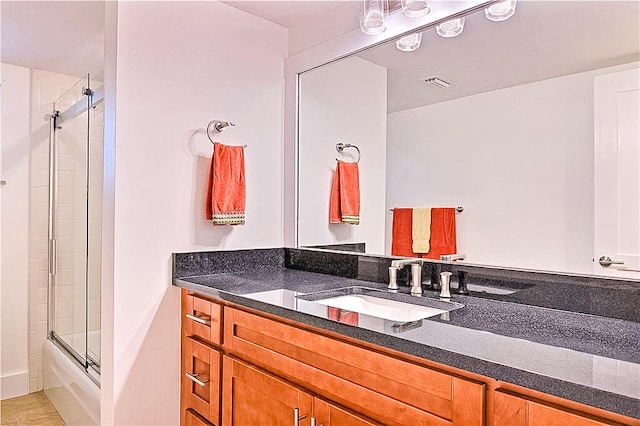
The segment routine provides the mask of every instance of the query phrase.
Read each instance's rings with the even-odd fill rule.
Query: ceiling
[[[102,74],[103,66],[104,30],[104,0],[74,1],[62,1],[0,0],[1,30],[0,38],[1,42],[0,50],[2,62],[31,68],[47,70],[71,75],[80,76],[89,72],[98,77]],[[230,0],[223,3],[270,21],[286,28],[291,28],[319,14],[341,5],[344,1],[307,0],[271,1],[238,1]]]
[[[393,42],[362,52],[359,57],[388,68],[388,111],[393,112],[541,80],[640,60],[640,1],[519,1],[515,16],[504,22],[489,22],[482,12],[467,17],[464,31],[460,36],[448,39],[437,36],[433,28],[423,33],[422,46],[415,52],[400,52]],[[433,75],[439,75],[453,81],[453,85],[445,89],[430,86],[418,80]]]
[[[252,1],[230,0],[221,2],[272,22],[286,28],[291,28],[316,15],[320,14],[344,3],[346,0],[338,1],[318,0],[312,1],[300,0],[274,1],[254,0]]]
[[[424,33],[421,48],[414,52],[399,52],[393,42],[363,52],[358,56],[388,68],[388,111],[393,112],[496,89],[617,64],[640,60],[640,1],[519,1],[515,16],[502,23],[490,22],[480,13],[467,17],[464,33],[448,40],[437,36],[432,28]],[[0,0],[1,26],[1,61],[7,63],[79,76],[89,72],[99,77],[103,68],[104,1],[58,1]],[[222,2],[290,29],[344,3],[344,1],[226,1]],[[434,88],[417,80],[432,75],[440,75],[455,82],[449,89]]]
[[[103,68],[104,28],[104,1],[16,1],[0,0],[1,26],[1,62],[77,76],[81,76],[88,73],[100,78]]]

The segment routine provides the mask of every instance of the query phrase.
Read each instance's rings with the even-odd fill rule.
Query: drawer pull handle
[[[311,422],[310,426],[316,426],[316,419],[315,417],[311,417]]]
[[[307,416],[306,415],[300,416],[300,413],[299,408],[294,408],[294,426],[299,426],[299,424],[300,420],[304,420]]]
[[[209,326],[211,322],[209,317],[200,317],[190,314],[186,314],[186,317],[198,323]]]
[[[186,377],[187,377],[195,383],[202,387],[205,387],[208,383],[209,381],[207,380],[203,381],[197,378],[198,374],[192,374],[187,372],[186,374],[185,372]]]

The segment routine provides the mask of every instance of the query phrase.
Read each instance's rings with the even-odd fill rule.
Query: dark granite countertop
[[[360,314],[356,325],[350,325],[328,319],[328,310],[326,306],[296,297],[309,293],[353,286],[385,290],[386,284],[285,268],[282,261],[275,260],[266,266],[253,268],[252,272],[244,272],[227,264],[209,268],[199,265],[194,275],[174,278],[174,285],[203,294],[269,313],[461,369],[628,416],[640,419],[640,323],[621,319],[574,312],[481,297],[454,295],[452,301],[462,303],[464,307],[445,314],[402,325],[395,322]],[[436,299],[436,292],[425,291],[424,297]],[[214,273],[229,269],[229,273],[203,274],[208,269]]]

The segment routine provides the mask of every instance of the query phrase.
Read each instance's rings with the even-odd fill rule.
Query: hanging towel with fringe
[[[343,162],[338,160],[335,173],[334,174],[330,199],[330,223],[343,223],[347,224],[358,225],[360,220],[360,202],[359,173],[358,164],[354,162]]]
[[[214,147],[214,152],[211,162],[206,197],[206,219],[212,220],[213,225],[241,225],[245,224],[246,189],[244,157],[244,146],[230,146],[215,142]]]

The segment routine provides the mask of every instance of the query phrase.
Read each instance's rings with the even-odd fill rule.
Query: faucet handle
[[[455,289],[455,293],[459,294],[468,295],[469,291],[467,287],[467,272],[465,271],[459,270],[458,273],[458,286],[456,290]]]
[[[391,292],[397,292],[399,288],[397,282],[397,277],[398,269],[397,267],[392,265],[389,269],[389,283],[388,290]]]

